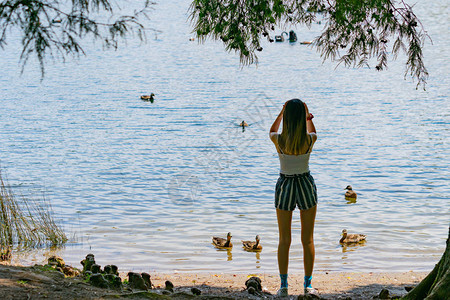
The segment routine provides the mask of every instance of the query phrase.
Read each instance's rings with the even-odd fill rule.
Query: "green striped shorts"
[[[306,210],[315,206],[318,201],[316,185],[310,171],[302,174],[289,175],[281,174],[276,184],[275,193],[275,207],[282,210],[293,211],[297,205],[300,210]]]

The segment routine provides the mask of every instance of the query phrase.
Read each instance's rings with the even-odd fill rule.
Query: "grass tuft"
[[[67,238],[62,228],[55,223],[53,216],[53,211],[50,202],[43,198],[39,200],[28,199],[23,197],[19,200],[15,196],[10,186],[5,183],[0,169],[0,260],[5,260],[10,257],[11,249],[16,244],[20,249],[47,246],[57,246],[62,245],[67,242]]]

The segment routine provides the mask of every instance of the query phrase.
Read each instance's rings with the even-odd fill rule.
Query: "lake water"
[[[269,128],[285,101],[294,97],[306,100],[313,115],[319,138],[311,157],[310,167],[318,188],[319,202],[315,234],[317,271],[429,271],[443,254],[449,223],[449,100],[449,5],[447,1],[419,1],[415,9],[434,42],[426,42],[425,57],[430,76],[426,91],[415,89],[415,83],[403,76],[405,58],[390,62],[388,71],[378,72],[372,69],[347,69],[322,60],[313,48],[298,44],[264,42],[259,65],[240,68],[237,55],[225,52],[221,43],[208,41],[204,44],[188,41],[192,36],[186,13],[189,0],[162,1],[152,12],[148,25],[162,31],[156,36],[149,31],[147,44],[142,45],[131,39],[117,51],[103,50],[100,45],[85,42],[86,56],[63,64],[49,62],[42,82],[37,64],[30,61],[21,77],[18,63],[20,39],[13,34],[0,58],[0,164],[15,192],[39,198],[43,191],[71,240],[64,248],[55,252],[75,266],[90,251],[101,265],[115,263],[123,270],[241,272],[277,272],[276,253],[278,235],[273,199],[279,166],[277,154],[268,137]],[[294,216],[290,272],[303,272],[298,209]],[[343,249],[338,243],[343,228],[350,232],[367,234],[367,243]],[[225,236],[228,231],[232,233],[235,246],[231,252],[216,250],[211,244],[211,235]],[[43,261],[50,250],[15,253],[14,261],[26,264]],[[259,254],[244,252],[239,245],[241,239],[252,239],[260,234],[263,251]],[[314,24],[311,29],[296,28],[299,40],[312,40],[320,31],[322,25]],[[346,203],[343,190],[350,183],[359,195],[356,203]],[[156,93],[154,104],[140,101],[140,94]],[[243,120],[251,125],[244,132],[237,124]]]

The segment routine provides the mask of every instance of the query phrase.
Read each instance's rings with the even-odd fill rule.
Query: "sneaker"
[[[288,297],[288,288],[286,287],[282,287],[284,288],[280,288],[277,292],[276,296],[279,297]]]
[[[304,294],[307,295],[313,296],[315,299],[315,297],[319,297],[319,293],[317,289],[311,287],[307,287],[305,288],[304,289]]]

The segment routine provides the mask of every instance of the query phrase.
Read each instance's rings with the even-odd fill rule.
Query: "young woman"
[[[284,104],[283,108],[270,129],[270,137],[277,150],[280,162],[280,176],[276,184],[275,195],[275,204],[279,230],[278,263],[281,281],[281,286],[277,294],[281,296],[288,296],[288,284],[287,280],[288,274],[289,250],[291,242],[291,233],[292,213],[296,206],[300,208],[301,228],[301,239],[303,247],[304,279],[304,294],[317,294],[317,290],[313,289],[311,284],[315,253],[313,235],[317,204],[317,192],[314,180],[309,171],[309,159],[312,148],[317,138],[316,131],[312,120],[313,115],[309,113],[307,105],[299,99],[291,99]],[[281,134],[277,134],[282,118],[283,126]]]

